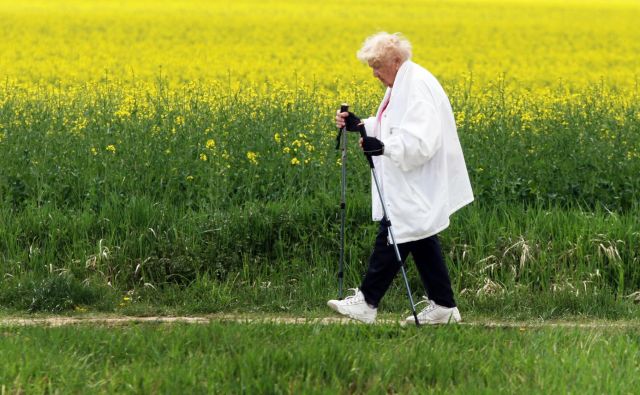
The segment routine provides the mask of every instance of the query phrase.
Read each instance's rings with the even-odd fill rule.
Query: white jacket
[[[425,69],[411,61],[406,61],[401,66],[396,76],[392,89],[388,89],[375,117],[364,120],[366,133],[381,140],[385,146],[383,155],[373,157],[396,242],[401,243],[422,239],[436,234],[449,227],[449,216],[462,207],[473,201],[473,194],[456,128],[454,115],[448,98],[436,78]],[[378,222],[384,215],[375,185],[372,179],[372,217]],[[390,100],[379,124],[377,118],[383,104],[390,95]]]

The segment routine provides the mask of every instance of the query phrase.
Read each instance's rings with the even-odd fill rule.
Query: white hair
[[[385,32],[380,32],[368,37],[364,42],[361,48],[357,53],[357,58],[364,63],[372,63],[385,62],[391,60],[394,56],[398,56],[402,62],[410,59],[412,55],[412,47],[409,41],[399,33],[392,34]]]

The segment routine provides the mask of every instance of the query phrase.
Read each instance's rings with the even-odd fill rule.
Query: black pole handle
[[[340,144],[341,144],[340,140],[343,132],[344,133],[345,132],[345,128],[344,127],[338,129],[338,133],[336,137],[336,150],[340,149]],[[348,112],[348,109],[349,107],[347,103],[343,103],[340,108],[340,112]]]
[[[343,103],[340,108],[341,113],[350,111],[349,110],[349,106],[347,103]],[[374,164],[371,155],[369,155],[365,153],[365,156],[369,162],[370,168],[374,169]],[[360,137],[364,139],[367,135],[363,126],[359,131],[360,133]],[[340,131],[344,133],[344,128]]]

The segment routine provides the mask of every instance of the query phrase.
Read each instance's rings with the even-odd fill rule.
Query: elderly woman
[[[372,68],[374,77],[378,78],[387,89],[376,115],[362,121],[351,112],[338,113],[335,118],[337,127],[353,131],[365,130],[367,136],[359,141],[366,155],[372,155],[379,177],[389,217],[393,224],[394,235],[403,261],[412,254],[428,296],[427,305],[417,316],[420,323],[435,324],[461,321],[461,317],[455,302],[450,279],[437,234],[448,227],[450,215],[474,199],[456,129],[454,116],[447,96],[436,78],[424,68],[411,61],[411,44],[400,35],[381,32],[366,39],[357,57]],[[382,207],[374,185],[372,185],[372,209],[373,219],[381,222],[367,270],[360,287],[355,289],[355,294],[342,300],[329,300],[328,305],[337,312],[357,320],[370,323],[375,321],[379,304],[400,268],[384,222]],[[405,320],[415,322],[413,315]]]

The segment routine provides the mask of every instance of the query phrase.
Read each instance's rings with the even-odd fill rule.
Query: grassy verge
[[[331,219],[337,215],[336,207],[320,197],[315,204],[291,210],[292,205],[271,203],[255,214],[245,211],[230,212],[227,222],[216,222],[220,236],[212,239],[208,230],[215,226],[203,215],[200,229],[192,229],[183,223],[200,222],[192,218],[184,218],[171,225],[175,231],[164,233],[156,232],[158,244],[174,245],[169,238],[172,233],[187,253],[205,255],[205,261],[193,260],[193,266],[187,269],[169,258],[129,259],[125,247],[103,245],[84,262],[63,267],[50,266],[41,272],[33,271],[21,264],[9,265],[10,270],[0,281],[0,305],[11,311],[47,312],[80,311],[114,312],[128,314],[192,314],[241,311],[290,313],[296,315],[313,312],[324,313],[326,300],[337,296],[338,224]],[[520,319],[553,318],[584,315],[603,318],[637,318],[640,309],[632,303],[634,292],[640,289],[639,255],[634,246],[640,244],[640,234],[636,230],[637,210],[620,214],[599,210],[540,209],[512,206],[485,207],[474,205],[456,214],[450,228],[441,235],[447,261],[459,303],[465,312]],[[368,218],[367,196],[355,197],[349,215],[345,287],[357,287],[365,267],[376,227]],[[399,313],[407,309],[406,297],[399,278],[383,301],[382,310]],[[424,293],[413,264],[408,261],[410,283],[417,299]],[[234,243],[227,234],[237,235]],[[328,226],[321,230],[319,224]]]
[[[513,393],[529,392],[566,393],[633,393],[640,381],[640,338],[636,331],[625,330],[563,329],[492,329],[467,327],[415,328],[386,325],[378,326],[348,325],[344,326],[255,324],[213,323],[205,326],[171,325],[135,325],[115,329],[95,327],[33,328],[3,328],[1,332],[0,382],[6,391],[13,392],[176,393],[188,390],[193,393]]]

